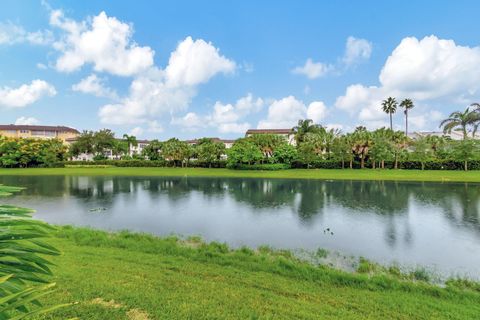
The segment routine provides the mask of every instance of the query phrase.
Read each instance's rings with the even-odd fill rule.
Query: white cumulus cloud
[[[453,40],[440,39],[432,35],[419,40],[414,37],[404,38],[388,58],[379,76],[380,83],[387,89],[401,93],[406,93],[413,98],[424,100],[454,95],[474,95],[480,90],[480,47],[470,47],[457,45]]]
[[[177,118],[173,118],[171,122],[171,124],[181,126],[185,128],[187,128],[191,131],[195,131],[199,129],[200,128],[205,128],[207,124],[206,125],[205,119],[204,119],[195,113],[193,112],[188,112],[188,113],[183,116],[184,117]]]
[[[171,54],[168,65],[165,71],[166,75],[166,84],[171,87],[194,86],[207,82],[210,78],[219,73],[229,74],[235,70],[236,66],[235,62],[226,58],[219,53],[219,49],[215,47],[210,43],[200,39],[194,41],[191,37],[188,37],[180,42],[176,50]]]
[[[327,112],[327,108],[325,104],[321,101],[315,101],[311,103],[310,103],[307,109],[307,117],[308,119],[312,119],[314,123],[318,123],[326,117]]]
[[[239,99],[234,104],[230,103],[226,104],[218,101],[214,104],[212,112],[202,116],[192,112],[187,113],[183,118],[175,118],[172,120],[172,124],[186,128],[191,131],[195,131],[201,128],[205,128],[209,127],[214,128],[221,133],[243,133],[250,127],[250,123],[244,120],[244,118],[251,114],[259,112],[262,108],[264,104],[263,98],[254,98],[252,94],[250,93]]]
[[[297,67],[292,70],[292,73],[297,74],[303,75],[310,79],[315,79],[325,75],[333,69],[333,66],[329,65],[319,62],[314,62],[311,58],[307,59],[304,65],[302,66]]]
[[[88,94],[92,94],[99,97],[106,97],[114,99],[117,99],[118,97],[116,92],[110,88],[106,87],[104,79],[99,78],[94,74],[92,74],[87,77],[83,79],[78,83],[72,86],[72,90]]]
[[[53,43],[53,35],[50,31],[46,30],[42,30],[33,32],[29,32],[25,30],[22,26],[10,22],[0,23],[0,45],[10,45],[22,43],[26,43],[34,45],[45,45]]]
[[[52,96],[56,95],[56,91],[54,87],[50,84],[45,81],[36,79],[38,80],[34,80],[29,84],[24,84],[17,88],[5,87],[0,88],[0,106],[9,107],[23,107],[33,103],[45,96]]]
[[[333,73],[339,74],[343,72],[342,69],[346,69],[370,58],[372,51],[372,43],[365,39],[361,39],[351,36],[347,38],[344,55],[334,64],[330,64],[319,62],[315,62],[310,58],[308,58],[303,66],[299,66],[293,69],[291,73],[303,75],[310,79],[314,79]]]
[[[22,117],[17,118],[15,122],[15,125],[35,125],[39,124],[39,120],[33,117],[26,117],[22,116]]]
[[[344,57],[342,59],[346,66],[350,66],[359,62],[363,60],[366,60],[370,58],[372,50],[372,45],[369,41],[365,39],[361,39],[351,36],[347,38],[347,39]]]
[[[129,135],[134,135],[132,136],[138,137],[142,135],[143,135],[144,131],[143,128],[139,127],[134,127],[136,128],[131,129],[129,133]]]
[[[357,117],[361,124],[376,126],[386,123],[387,116],[381,109],[381,101],[390,96],[396,97],[398,101],[407,98],[413,99],[415,104],[423,106],[414,108],[410,113],[410,118],[413,127],[420,129],[427,127],[431,129],[437,126],[442,112],[427,105],[434,105],[438,107],[455,104],[463,106],[480,97],[480,47],[470,47],[457,45],[453,40],[440,39],[433,35],[419,39],[412,37],[404,38],[394,50],[388,58],[380,73],[378,86],[367,86],[358,84],[347,87],[345,94],[337,98],[335,106],[340,109],[345,110]]]
[[[219,73],[232,73],[235,67],[235,62],[219,55],[219,50],[210,43],[200,40],[194,41],[190,36],[179,43],[175,51],[171,54],[168,65],[164,70],[154,67],[136,76],[129,87],[129,95],[116,104],[109,104],[102,107],[99,112],[102,123],[111,124],[121,124],[144,123],[152,118],[168,113],[172,114],[186,109],[197,92],[197,87]]]
[[[267,118],[258,122],[258,129],[285,128],[291,128],[297,123],[299,119],[311,118],[316,124],[325,118],[327,111],[326,107],[322,101],[315,101],[306,106],[303,101],[297,99],[293,96],[289,96],[278,100],[274,100],[269,106]]]
[[[248,122],[245,122],[241,123],[223,123],[218,126],[218,131],[221,133],[232,133],[243,134],[250,128],[250,124]]]
[[[131,76],[147,69],[153,65],[154,50],[147,46],[140,46],[131,39],[133,32],[132,25],[120,21],[114,17],[108,17],[104,11],[89,20],[78,22],[65,17],[62,11],[58,10],[52,10],[50,18],[50,24],[63,30],[65,34],[60,41],[55,42],[54,47],[60,52],[60,56],[56,62],[56,69],[65,72],[70,72],[78,70],[84,65],[88,63],[93,64],[94,70],[98,72],[106,72],[120,76]]]

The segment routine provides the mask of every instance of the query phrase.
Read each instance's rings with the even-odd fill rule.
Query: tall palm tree
[[[304,119],[306,120],[299,120],[297,126],[293,127],[292,129],[292,133],[294,134],[297,145],[299,145],[304,139],[306,134],[309,133],[314,133],[319,131],[319,126],[313,123],[313,120],[309,119]]]
[[[472,103],[471,106],[475,108],[474,111],[479,115],[479,119],[476,122],[473,128],[472,136],[475,137],[476,135],[477,130],[480,124],[480,103]]]
[[[468,129],[470,126],[473,130],[473,135],[474,135],[478,125],[480,121],[480,113],[475,110],[471,111],[468,107],[464,112],[458,111],[452,112],[449,117],[445,119],[440,123],[440,127],[444,127],[443,128],[444,133],[449,133],[456,128],[461,128],[463,135],[463,140],[466,140],[468,136]]]
[[[131,147],[134,146],[136,147],[138,144],[136,137],[132,135],[124,134],[123,137],[126,142],[127,142],[128,146],[128,155],[131,156],[132,156],[131,151]]]
[[[393,132],[393,125],[392,116],[396,111],[397,107],[397,103],[396,99],[392,97],[388,97],[387,99],[382,101],[382,109],[385,113],[389,114],[390,120],[390,128]]]
[[[408,136],[408,111],[414,107],[413,101],[410,99],[405,99],[401,101],[400,106],[400,107],[404,108],[405,120],[405,135]]]

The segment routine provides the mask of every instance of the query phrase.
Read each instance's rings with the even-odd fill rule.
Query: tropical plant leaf
[[[51,293],[55,285],[43,277],[52,275],[51,269],[52,263],[44,256],[53,256],[61,253],[56,249],[42,240],[49,237],[53,227],[43,222],[32,219],[33,210],[9,205],[0,205],[0,320],[7,319],[23,319],[51,311],[63,306],[43,307],[39,301],[41,297]],[[0,185],[0,196],[5,196],[23,189]]]

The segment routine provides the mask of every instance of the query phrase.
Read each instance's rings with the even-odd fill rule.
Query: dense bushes
[[[66,159],[67,148],[59,139],[40,139],[12,138],[0,136],[0,166],[12,168],[21,167],[51,167],[56,166],[57,163]]]
[[[424,170],[464,170],[464,162],[455,160],[430,160],[424,162]],[[293,163],[292,168],[304,168],[327,169],[336,169],[349,168],[349,164],[345,162],[342,168],[342,161],[331,160],[318,160],[320,161],[315,161],[307,165],[307,164],[298,161]],[[398,169],[413,170],[422,170],[422,163],[419,161],[398,161]],[[468,170],[480,170],[480,160],[472,160],[468,161]],[[385,161],[385,169],[394,169],[394,161]],[[361,164],[357,161],[353,161],[352,169],[359,169]],[[365,167],[371,168],[373,164],[369,161],[365,161]]]
[[[274,171],[279,170],[290,169],[291,167],[290,165],[281,163],[276,163],[272,164],[254,164],[250,165],[246,164],[231,165],[227,165],[227,168],[231,169],[244,170],[261,170]]]
[[[349,163],[345,162],[342,167],[342,161],[332,160],[320,160],[307,164],[297,161],[293,162],[292,165],[282,163],[248,164],[227,164],[225,160],[221,160],[212,164],[198,161],[190,160],[187,167],[212,168],[226,168],[240,170],[281,170],[293,168],[296,169],[302,168],[319,169],[336,169],[349,168]],[[49,167],[78,166],[104,166],[127,167],[173,167],[173,163],[162,160],[102,160],[98,161],[69,161],[52,163]],[[464,162],[453,160],[430,160],[424,163],[424,170],[464,170]],[[411,170],[421,170],[422,166],[420,161],[398,161],[398,169]],[[469,170],[480,170],[480,160],[472,160],[468,162]],[[385,161],[385,169],[394,169],[394,161]],[[355,160],[352,164],[352,169],[360,169],[360,162]],[[366,161],[366,168],[372,168],[371,161]]]
[[[166,162],[162,160],[97,160],[95,161],[68,161],[64,162],[65,165],[70,166],[99,166],[105,165],[105,166],[128,167],[162,167],[166,166]]]
[[[172,161],[160,160],[99,160],[97,161],[67,161],[62,163],[63,165],[68,166],[104,166],[127,167],[172,167],[176,164]],[[184,166],[193,167],[200,167],[207,168],[205,167],[218,168],[226,168],[226,161],[222,160],[219,160],[213,163],[209,163],[198,161],[191,160]]]

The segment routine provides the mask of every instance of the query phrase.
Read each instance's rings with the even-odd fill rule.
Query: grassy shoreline
[[[233,250],[220,243],[204,243],[195,238],[184,240],[171,237],[159,238],[147,234],[114,233],[81,228],[62,227],[49,242],[62,250],[63,255],[54,259],[54,272],[58,290],[55,294],[44,299],[45,304],[76,302],[72,307],[61,309],[43,319],[63,319],[75,317],[82,319],[209,319],[214,318],[227,319],[290,318],[317,319],[474,319],[480,314],[480,288],[454,284],[440,288],[421,281],[404,280],[390,273],[348,273],[322,266],[318,267],[298,260],[287,251],[255,250],[244,248]]]
[[[14,169],[0,169],[0,176],[4,175],[15,176],[38,176],[61,175],[90,176],[167,176],[209,177],[256,178],[312,179],[353,180],[385,180],[408,181],[445,182],[480,182],[480,171],[439,171],[431,170],[427,171],[413,170],[408,170],[352,169],[296,169],[273,171],[234,170],[224,169],[192,168],[173,168],[155,167],[139,168],[107,167],[97,168],[80,167],[76,168],[36,168]]]

